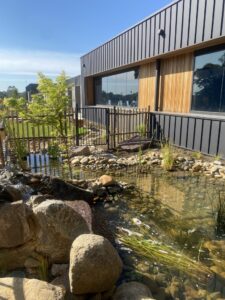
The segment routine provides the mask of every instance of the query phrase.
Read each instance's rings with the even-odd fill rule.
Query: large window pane
[[[138,98],[138,70],[136,69],[131,71],[100,78],[95,79],[95,103],[98,104],[104,105],[127,106],[125,107],[137,106]]]
[[[202,111],[217,112],[225,112],[225,84],[224,80],[225,70],[225,50],[220,50],[202,54],[195,57],[195,66],[193,84],[192,110]]]

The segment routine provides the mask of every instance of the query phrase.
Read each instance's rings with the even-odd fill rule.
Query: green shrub
[[[48,152],[49,156],[53,159],[57,159],[59,157],[60,153],[60,146],[55,142],[51,143],[50,143],[48,147]]]
[[[169,143],[166,143],[162,148],[163,161],[162,162],[163,168],[168,171],[171,171],[173,169],[174,163],[174,156],[173,149]]]
[[[145,124],[141,124],[137,126],[137,129],[136,129],[139,134],[143,137],[146,135],[146,128]]]

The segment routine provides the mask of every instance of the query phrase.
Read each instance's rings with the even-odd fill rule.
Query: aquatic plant
[[[192,157],[198,160],[200,160],[202,157],[202,153],[200,152],[193,152],[192,155]]]
[[[224,235],[225,233],[225,195],[221,195],[223,194],[220,192],[219,193],[219,197],[216,206],[216,234],[219,235]]]
[[[197,280],[204,282],[212,273],[209,268],[200,262],[192,259],[187,255],[181,252],[176,250],[170,246],[154,240],[146,239],[142,237],[134,235],[120,235],[119,240],[127,247],[134,251],[137,255],[146,259],[147,260],[155,262],[156,261],[161,264],[162,264],[166,267],[173,269],[192,277]]]
[[[48,259],[46,257],[42,256],[39,259],[38,273],[39,275],[40,280],[47,281],[48,281],[49,274],[48,269],[49,268]]]
[[[169,143],[165,143],[167,144],[163,145],[162,149],[162,153],[163,157],[162,165],[165,170],[170,171],[173,169],[174,163],[174,155],[173,150],[170,144]]]

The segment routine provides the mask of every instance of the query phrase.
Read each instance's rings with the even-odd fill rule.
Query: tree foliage
[[[67,94],[66,76],[64,72],[56,78],[55,82],[41,73],[38,74],[38,89],[39,93],[32,96],[32,102],[27,105],[27,110],[19,114],[23,117],[26,117],[31,123],[36,124],[50,125],[54,128],[57,135],[63,137],[65,136],[66,132],[66,128],[65,115],[68,105],[69,100]]]

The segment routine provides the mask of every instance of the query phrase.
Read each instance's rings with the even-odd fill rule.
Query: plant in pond
[[[171,268],[189,276],[195,279],[204,283],[208,276],[212,274],[211,270],[205,265],[197,261],[192,259],[187,255],[181,252],[182,251],[177,251],[170,246],[164,244],[150,239],[147,240],[141,237],[134,235],[126,236],[128,235],[119,236],[120,241],[127,247],[131,249],[139,256],[153,262],[157,261],[158,263],[162,264],[166,267]]]
[[[146,134],[146,128],[145,124],[142,124],[138,125],[136,129],[137,131],[141,136],[142,137],[144,137]]]
[[[220,155],[216,155],[214,158],[215,161],[220,161],[221,160],[221,156]]]
[[[198,160],[200,160],[202,157],[202,153],[200,152],[193,152],[192,155],[192,157]]]
[[[225,195],[220,192],[219,193],[219,197],[216,206],[216,234],[219,235],[224,235],[225,233]]]
[[[42,256],[39,259],[39,263],[40,263],[38,267],[38,269],[39,279],[44,281],[48,281],[49,274],[48,270],[49,268],[48,259],[46,257]]]
[[[166,143],[166,144],[162,146],[162,151],[163,159],[162,164],[164,169],[168,171],[171,171],[173,169],[174,163],[174,153],[173,149],[169,143]]]

